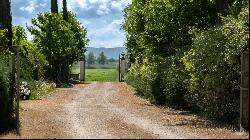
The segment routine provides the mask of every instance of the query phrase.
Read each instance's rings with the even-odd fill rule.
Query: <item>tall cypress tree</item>
[[[8,43],[4,45],[6,45],[11,46],[12,44],[12,22],[11,9],[11,5],[9,0],[0,0],[0,29],[7,29],[8,31],[6,35],[7,39],[8,39]],[[1,45],[3,45],[2,43]]]
[[[68,21],[68,14],[67,5],[67,1],[65,0],[63,0],[63,17],[65,21]]]
[[[15,65],[12,65],[12,70],[9,76],[9,91],[7,85],[7,84],[4,80],[4,82],[0,84],[1,87],[0,92],[1,99],[2,97],[0,104],[0,108],[1,112],[0,117],[0,132],[6,130],[6,129],[10,129],[15,127],[15,119],[13,115],[14,111],[14,98],[16,89],[15,88]],[[7,44],[0,44],[1,45],[13,46],[12,45],[12,22],[11,9],[11,5],[10,0],[0,0],[0,29],[7,29],[6,37],[8,40]],[[10,48],[10,51],[14,51],[14,48]]]
[[[51,0],[51,12],[54,13],[58,13],[58,5],[57,0]]]

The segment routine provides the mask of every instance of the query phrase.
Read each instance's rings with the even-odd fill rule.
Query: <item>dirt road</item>
[[[83,138],[137,138],[143,138],[147,139],[158,138],[224,138],[248,138],[250,134],[244,133],[236,132],[222,128],[214,127],[215,124],[204,120],[192,114],[182,111],[175,110],[170,108],[157,107],[134,95],[133,89],[124,83],[112,82],[94,82],[87,84],[77,85],[72,88],[59,89],[54,93],[40,100],[26,101],[22,101],[21,104],[22,109],[21,114],[22,127],[21,128],[21,137],[10,133],[0,137],[1,138]]]

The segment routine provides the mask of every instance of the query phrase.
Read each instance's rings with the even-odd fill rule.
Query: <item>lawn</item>
[[[86,81],[116,81],[118,76],[117,70],[115,69],[86,69]]]
[[[118,73],[116,69],[86,69],[86,81],[117,81],[118,79]],[[79,67],[75,66],[73,68],[72,66],[71,72],[72,74],[76,74],[80,73]]]

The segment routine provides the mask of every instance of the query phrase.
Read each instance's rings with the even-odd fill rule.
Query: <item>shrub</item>
[[[56,84],[54,83],[45,82],[41,80],[42,81],[38,81],[32,80],[34,81],[28,81],[30,82],[24,81],[22,82],[21,87],[21,99],[27,100],[25,99],[39,99],[44,96],[55,90],[56,86]]]
[[[39,80],[44,76],[45,72],[45,68],[47,64],[46,58],[45,57],[38,48],[36,44],[33,43],[28,41],[26,37],[25,29],[23,27],[19,26],[15,26],[13,29],[13,43],[19,45],[20,49],[20,70],[20,75],[21,79],[30,81],[36,79],[34,80]]]
[[[181,53],[180,55],[172,56],[165,60],[165,65],[163,69],[164,71],[162,77],[163,75],[162,81],[163,91],[166,98],[166,104],[169,105],[185,108],[188,107],[185,99],[184,96],[188,94],[188,88],[187,90],[188,80],[189,78],[188,73],[184,68],[184,67],[183,63],[179,61],[181,56],[183,56]]]
[[[22,81],[24,82],[21,82],[20,87],[20,98],[26,100],[24,99],[29,99],[31,92],[29,88],[28,87],[28,83],[26,81]]]
[[[247,48],[248,41],[249,37],[248,32],[248,20],[246,20],[248,15],[248,10],[244,9],[237,18],[230,16],[224,18],[222,25],[218,25],[205,31],[199,31],[195,33],[194,43],[191,50],[186,53],[182,60],[185,65],[185,69],[190,73],[189,86],[188,86],[190,93],[186,97],[187,101],[191,103],[194,107],[200,111],[205,115],[210,118],[214,118],[232,123],[236,123],[239,115],[239,106],[240,84],[240,56],[243,50]]]
[[[12,93],[14,92],[10,92],[10,82],[9,78],[11,70],[10,60],[10,54],[9,56],[8,51],[4,52],[0,52],[1,53],[0,56],[0,125],[1,123],[0,132],[1,132],[7,129],[12,128],[15,126],[15,122],[13,114],[14,112],[14,107],[13,103],[14,99]]]
[[[129,70],[129,73],[126,75],[125,80],[126,82],[134,87],[136,91],[136,94],[142,96],[147,99],[152,103],[160,104],[164,104],[165,100],[164,94],[163,94],[160,82],[161,82],[160,73],[156,71],[160,70],[159,67],[160,65],[155,62],[158,62],[154,60],[154,58],[149,59],[149,58],[146,57],[143,61],[143,64],[139,64],[138,62],[134,63]]]

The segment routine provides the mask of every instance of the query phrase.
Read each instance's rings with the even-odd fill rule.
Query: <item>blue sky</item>
[[[67,0],[68,4],[68,9],[76,13],[78,19],[82,24],[83,26],[87,28],[88,33],[88,37],[90,41],[89,47],[98,47],[96,48],[103,47],[109,48],[116,47],[123,47],[125,39],[125,35],[121,28],[121,25],[123,21],[123,10],[132,0]],[[50,10],[50,0],[12,0],[12,7],[13,25],[20,25],[25,27],[27,25],[31,25],[31,19],[36,17],[38,13]],[[59,10],[63,9],[62,8],[62,0],[58,0]],[[27,30],[28,39],[32,38]]]

